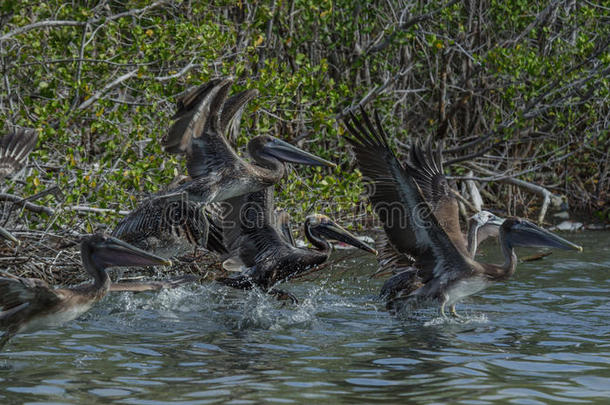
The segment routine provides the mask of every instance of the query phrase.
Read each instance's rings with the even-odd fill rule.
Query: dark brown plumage
[[[463,234],[460,227],[458,202],[444,174],[442,159],[442,148],[433,149],[431,140],[429,138],[423,146],[419,141],[412,142],[406,165],[409,169],[426,202],[430,207],[439,224],[447,234],[455,246],[462,252],[474,257],[477,245],[488,236],[497,236],[498,230],[502,223],[501,219],[486,211],[479,212],[469,220],[469,231],[468,240]],[[391,226],[386,229],[386,236],[381,238],[378,244],[380,253],[379,258],[380,268],[376,274],[397,273],[411,267],[416,259],[396,248],[393,241],[401,240],[401,230]],[[479,242],[472,244],[473,240]]]
[[[222,230],[217,223],[217,214],[213,211],[185,198],[176,199],[172,194],[146,200],[135,210],[119,222],[113,231],[112,235],[141,248],[165,256],[181,256],[199,246],[220,254],[226,253],[222,239]]]
[[[257,95],[256,91],[241,92],[232,99],[226,100],[233,79],[223,79],[195,109],[191,116],[191,122],[183,133],[179,142],[176,141],[178,134],[174,133],[163,141],[170,145],[180,144],[179,152],[186,154],[187,169],[191,179],[171,191],[186,193],[190,200],[205,204],[224,200],[263,189],[280,181],[285,175],[285,163],[296,163],[310,165],[335,166],[332,163],[312,155],[276,138],[266,135],[255,137],[248,144],[247,150],[254,163],[248,162],[237,155],[226,139],[226,128],[232,122],[237,122],[236,115],[248,101]]]
[[[421,279],[413,276],[419,273],[414,267],[415,259],[407,254],[396,251],[386,235],[381,237],[379,242],[381,246],[379,257],[379,261],[380,269],[372,276],[379,276],[385,274],[393,274],[383,285],[380,292],[380,297],[387,300],[390,304],[398,296],[402,296],[407,295],[422,286]],[[498,237],[500,227],[504,220],[486,211],[481,211],[470,218],[467,238],[468,242],[467,249],[469,257],[474,259],[479,244],[489,237]]]
[[[20,129],[3,136],[0,140],[0,179],[10,175],[16,172],[22,168],[26,161],[27,157],[37,143],[38,135],[36,131],[31,129]]]
[[[363,250],[376,254],[376,251],[336,224],[324,215],[314,214],[307,217],[304,225],[305,235],[315,249],[296,247],[289,230],[285,230],[286,218],[277,218],[274,208],[273,195],[273,187],[265,190],[227,200],[229,213],[225,219],[225,239],[232,256],[229,260],[232,266],[240,267],[241,273],[237,276],[217,280],[224,284],[236,288],[246,289],[257,286],[265,291],[285,297],[287,295],[273,288],[278,283],[298,275],[327,260],[331,252],[331,245],[325,238],[340,240]]]

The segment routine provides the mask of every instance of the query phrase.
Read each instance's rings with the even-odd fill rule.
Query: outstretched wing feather
[[[141,246],[142,241],[150,237],[161,238],[165,235],[171,234],[184,237],[193,245],[205,246],[208,234],[208,224],[206,216],[198,204],[189,200],[183,195],[166,195],[154,197],[145,201],[135,210],[121,220],[113,231],[112,235],[137,246]]]
[[[425,201],[409,167],[403,168],[389,146],[386,136],[377,113],[374,126],[365,111],[362,109],[362,120],[364,124],[351,113],[346,125],[352,137],[348,137],[349,142],[353,145],[359,167],[372,184],[370,198],[374,209],[381,219],[389,239],[399,252],[409,254],[417,259],[418,264],[433,270],[435,276],[452,268],[468,271],[470,267],[461,253],[454,245],[434,216],[429,206]],[[388,210],[387,203],[393,205]]]
[[[283,249],[290,247],[271,222],[273,213],[273,187],[268,187],[266,189],[245,195],[232,198],[227,201],[229,209],[226,217],[225,237],[229,251],[235,255],[239,256],[240,260],[248,267],[253,267],[259,262],[273,255],[281,254]]]
[[[21,129],[4,135],[0,141],[0,178],[5,177],[21,169],[26,161],[27,157],[37,143],[38,135],[36,131],[31,129]]]

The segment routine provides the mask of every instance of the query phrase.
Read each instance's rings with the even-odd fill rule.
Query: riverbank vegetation
[[[112,229],[121,215],[133,208],[142,197],[162,188],[185,171],[182,160],[163,152],[158,141],[170,125],[177,93],[222,74],[237,77],[233,92],[255,87],[261,94],[246,110],[237,144],[242,147],[253,134],[272,133],[339,164],[337,170],[297,168],[279,187],[279,205],[288,208],[298,224],[310,211],[324,212],[347,224],[368,218],[359,172],[355,171],[339,119],[352,107],[378,108],[402,157],[412,139],[431,137],[445,146],[446,170],[463,196],[465,215],[478,207],[473,185],[481,192],[486,208],[548,222],[554,209],[581,213],[600,221],[609,221],[610,152],[608,147],[610,54],[609,5],[596,2],[564,0],[536,1],[373,1],[364,3],[345,0],[191,1],[59,1],[7,0],[0,7],[0,120],[3,133],[16,126],[37,128],[41,137],[26,172],[2,185],[3,219],[25,237],[49,233],[75,236],[100,229]]]

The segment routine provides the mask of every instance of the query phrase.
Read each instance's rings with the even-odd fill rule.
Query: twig
[[[17,35],[39,28],[50,27],[73,26],[83,26],[87,24],[87,22],[76,21],[58,20],[53,20],[49,21],[41,21],[21,27],[7,33],[0,37],[0,41],[5,40]]]
[[[469,208],[472,212],[476,213],[480,211],[480,209],[478,209],[458,192],[456,190],[450,189],[451,193],[461,202]]]
[[[41,21],[17,28],[14,30],[7,33],[0,37],[0,41],[8,39],[12,37],[38,28],[50,27],[73,26],[83,26],[87,24],[93,24],[104,21],[113,21],[124,17],[142,14],[151,9],[168,2],[168,0],[161,0],[142,8],[131,10],[111,16],[98,17],[85,21],[61,20],[53,20]]]
[[[67,206],[56,209],[51,208],[29,202],[29,201],[18,196],[6,193],[0,193],[0,201],[8,201],[13,203],[18,206],[22,206],[27,210],[38,213],[43,213],[49,215],[53,215],[60,211],[88,212],[89,213],[112,213],[120,215],[128,215],[130,211],[110,209],[76,205],[77,206]]]
[[[429,19],[444,9],[452,6],[458,2],[458,0],[453,0],[448,3],[428,13],[416,16],[409,19],[405,21],[401,21],[398,29],[404,31],[414,25]],[[386,48],[392,41],[396,35],[396,32],[389,35],[382,41],[375,41],[373,46],[368,49],[367,54],[370,54],[378,52]]]
[[[36,204],[30,202],[18,196],[6,193],[0,193],[0,201],[8,201],[14,203],[15,205],[22,206],[26,209],[33,212],[40,213],[44,213],[48,215],[52,215],[56,212],[53,209]]]
[[[388,87],[391,84],[408,73],[412,68],[413,65],[410,66],[402,70],[395,75],[391,77],[387,78],[383,84],[376,87],[368,92],[355,106],[353,105],[345,109],[341,112],[337,118],[345,117],[349,112],[354,110],[358,107],[364,107],[371,99],[375,97]]]
[[[513,177],[507,176],[496,181],[511,184],[529,191],[542,197],[543,199],[538,218],[538,223],[542,223],[546,214],[547,209],[551,202],[558,207],[562,201],[560,197],[552,193],[547,189],[541,186],[522,180]],[[486,169],[476,164],[471,162],[468,165],[478,172],[491,176],[496,175],[491,171]]]
[[[134,76],[138,73],[138,70],[136,69],[121,76],[109,83],[91,97],[82,103],[77,107],[77,110],[83,110],[90,106],[102,97],[106,93],[115,87],[116,87],[125,81]]]
[[[110,209],[84,206],[69,206],[61,208],[65,211],[87,212],[92,213],[114,213],[120,215],[128,215],[131,211]]]
[[[182,77],[184,75],[194,68],[203,66],[200,64],[195,64],[191,62],[190,62],[178,72],[174,74],[165,76],[156,77],[152,77],[152,80],[153,79],[160,82],[168,81],[174,79]]]

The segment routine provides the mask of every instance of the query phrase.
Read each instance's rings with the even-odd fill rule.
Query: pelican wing
[[[457,200],[453,194],[446,178],[443,172],[442,155],[442,150],[440,146],[435,150],[433,150],[430,138],[423,147],[419,142],[412,143],[409,158],[406,163],[410,173],[419,187],[425,199],[430,206],[437,220],[457,248],[462,250],[463,253],[467,254],[466,242],[461,231],[459,220],[459,209]]]
[[[414,264],[415,260],[410,254],[399,252],[390,240],[387,234],[380,236],[377,242],[378,248],[378,254],[379,270],[374,274],[377,275],[382,273],[386,274],[388,271],[394,273],[408,268]]]
[[[170,194],[166,195],[153,197],[145,201],[137,208],[121,220],[113,231],[112,235],[129,243],[143,247],[142,243],[149,237],[161,238],[165,235],[173,235],[187,239],[191,244],[205,246],[208,235],[208,221],[199,204],[188,200],[183,194]]]
[[[228,136],[231,140],[235,141],[239,134],[242,115],[248,102],[259,94],[257,89],[249,89],[232,96],[224,102],[220,118],[220,130],[223,135]]]
[[[255,90],[247,90],[236,95],[227,100],[228,93],[233,82],[231,78],[210,82],[186,94],[179,102],[179,109],[176,115],[177,120],[172,126],[163,140],[163,145],[167,151],[186,154],[188,174],[194,179],[205,177],[220,176],[222,169],[244,163],[235,152],[224,136],[228,126],[238,129],[240,117],[247,102],[259,93]]]
[[[222,120],[222,116],[219,112],[219,108],[223,103],[229,89],[228,85],[220,90],[216,96],[217,101],[213,102],[213,107],[210,113],[211,119],[204,125],[200,125],[196,115],[193,119],[198,132],[203,127],[201,135],[192,139],[190,147],[187,151],[187,169],[189,174],[195,179],[202,177],[218,176],[223,169],[227,167],[232,167],[244,164],[243,160],[238,156],[223,134],[224,130]],[[225,117],[228,123],[230,121]]]
[[[204,209],[204,214],[208,222],[208,235],[206,247],[207,250],[223,255],[228,253],[224,238],[222,209],[215,204],[207,204]]]
[[[3,178],[17,171],[22,168],[29,154],[35,146],[38,139],[38,133],[34,130],[21,129],[14,132],[9,133],[3,136],[0,140],[0,178]]]
[[[199,135],[187,131],[192,124],[193,118],[197,113],[199,121],[204,124],[209,117],[210,107],[213,97],[218,90],[217,86],[221,83],[221,79],[217,78],[197,87],[191,88],[179,95],[177,99],[177,111],[172,118],[175,121],[166,134],[162,137],[161,143],[164,149],[170,153],[184,153],[190,143],[191,137]]]
[[[228,211],[225,218],[224,235],[229,251],[236,255],[246,267],[252,267],[274,254],[278,254],[285,247],[290,246],[283,236],[279,234],[273,223],[274,219],[273,205],[273,188],[269,187],[263,190],[245,195],[232,198],[227,200],[228,206]]]
[[[410,154],[406,164],[410,172],[421,191],[424,198],[429,205],[437,220],[457,248],[463,253],[468,255],[467,244],[459,224],[459,209],[457,200],[454,196],[443,171],[441,146],[434,151],[430,139],[422,146],[418,141],[411,144]],[[380,241],[380,252],[379,257],[380,271],[398,271],[408,268],[413,265],[414,259],[397,249],[390,238],[386,237]]]
[[[166,151],[173,153],[185,153],[187,160],[187,169],[190,176],[194,178],[213,175],[225,167],[231,165],[240,160],[223,135],[223,123],[228,124],[231,120],[227,113],[223,121],[221,112],[233,80],[226,78],[213,80],[188,92],[178,100],[178,111],[175,115],[176,120],[162,140],[162,144]],[[239,110],[232,105],[226,109],[236,114]]]
[[[0,272],[0,306],[3,310],[0,314],[0,326],[5,326],[4,321],[8,322],[10,317],[22,311],[26,308],[38,307],[45,308],[51,307],[58,304],[62,298],[42,280],[36,279],[18,277],[4,272]]]
[[[362,113],[363,123],[352,114],[345,121],[346,127],[352,136],[347,138],[354,148],[358,165],[364,176],[370,182],[369,197],[376,212],[383,224],[389,239],[399,252],[404,253],[416,258],[418,265],[432,271],[433,276],[438,276],[447,271],[459,270],[470,271],[470,267],[465,258],[452,242],[433,214],[431,208],[425,201],[409,167],[402,167],[389,145],[378,116],[375,115],[376,127],[363,109]]]
[[[281,210],[277,211],[277,209],[274,216],[275,218],[275,222],[274,226],[279,230],[280,234],[291,246],[296,247],[296,243],[293,236],[291,229],[290,215],[285,211]]]

